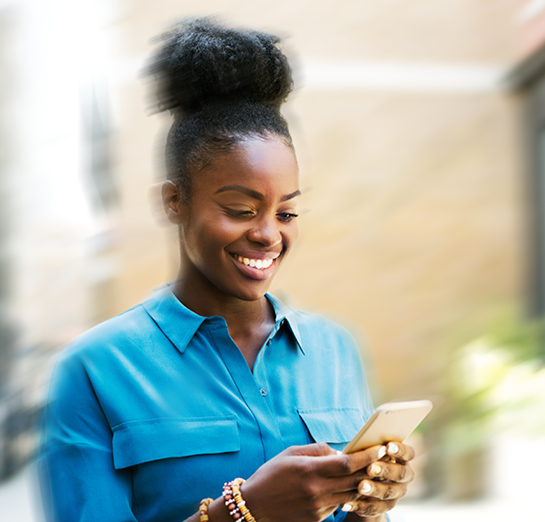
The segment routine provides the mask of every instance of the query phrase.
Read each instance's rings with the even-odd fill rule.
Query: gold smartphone
[[[384,444],[388,442],[398,442],[402,443],[408,437],[427,415],[431,410],[433,406],[430,400],[419,400],[417,401],[410,401],[390,403],[386,403],[378,407],[370,418],[352,440],[344,449],[343,454],[351,453],[365,449],[372,446]]]

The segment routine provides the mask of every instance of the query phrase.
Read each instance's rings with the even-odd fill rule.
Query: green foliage
[[[502,326],[495,331],[455,350],[447,373],[446,402],[441,412],[442,445],[447,453],[458,454],[485,448],[493,435],[499,431],[515,431],[533,435],[545,433],[545,422],[542,409],[545,398],[545,326],[544,321],[535,321],[506,327]]]

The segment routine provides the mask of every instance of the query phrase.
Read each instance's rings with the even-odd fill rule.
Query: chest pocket
[[[364,418],[360,409],[350,408],[343,409],[333,408],[328,409],[310,410],[298,410],[299,415],[304,423],[314,442],[325,442],[335,449],[342,450],[346,445],[356,434],[360,430],[364,423]]]
[[[113,428],[113,439],[112,444],[114,464],[115,469],[121,469],[131,466],[164,459],[235,452],[240,451],[240,440],[238,427],[235,416],[220,417],[188,418],[160,418],[141,421],[132,421],[121,424]]]

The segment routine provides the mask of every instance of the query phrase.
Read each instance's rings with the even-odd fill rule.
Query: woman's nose
[[[248,239],[253,242],[259,243],[264,246],[271,247],[276,245],[282,242],[282,236],[279,229],[276,217],[263,217],[253,223],[254,226],[248,231]]]

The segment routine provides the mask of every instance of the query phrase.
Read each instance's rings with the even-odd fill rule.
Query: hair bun
[[[244,100],[268,104],[279,108],[293,88],[292,74],[286,57],[278,47],[279,38],[270,34],[247,30],[230,29],[208,18],[178,21],[169,31],[160,36],[161,46],[148,65],[146,72],[157,80],[156,97],[156,111],[188,112],[198,110],[209,104]]]

